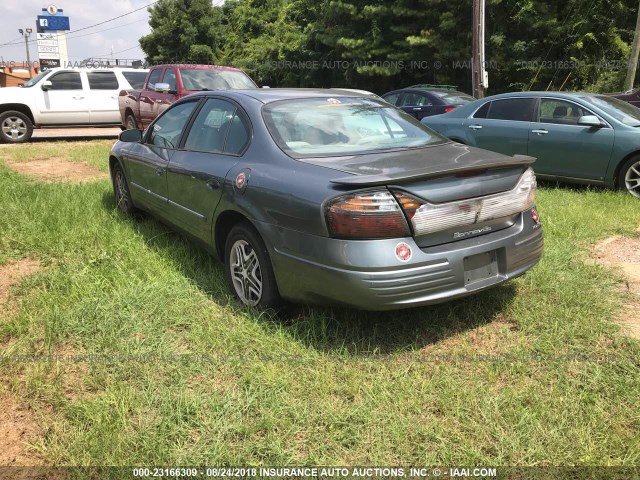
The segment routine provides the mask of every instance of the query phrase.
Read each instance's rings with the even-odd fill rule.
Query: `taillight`
[[[333,200],[326,208],[326,218],[331,237],[347,239],[374,239],[407,237],[411,235],[402,210],[393,195],[387,191],[371,191],[346,195]]]
[[[444,111],[444,113],[448,113],[456,109],[454,108],[456,107],[446,107]]]

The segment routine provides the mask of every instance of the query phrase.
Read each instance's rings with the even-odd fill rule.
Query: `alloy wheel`
[[[255,251],[247,241],[243,240],[237,240],[233,245],[230,252],[229,266],[233,285],[237,295],[244,304],[250,306],[256,306],[262,298],[263,284],[262,274],[258,257]]]
[[[625,178],[625,185],[628,192],[635,196],[640,198],[640,160],[634,164],[630,166],[626,173]]]
[[[121,170],[117,170],[115,176],[116,198],[116,203],[119,208],[123,211],[128,211],[129,205],[128,191],[127,190],[126,181],[123,173]]]
[[[13,140],[20,140],[26,135],[28,131],[28,127],[24,120],[18,117],[11,116],[4,119],[1,126],[3,134],[8,138],[10,138]]]

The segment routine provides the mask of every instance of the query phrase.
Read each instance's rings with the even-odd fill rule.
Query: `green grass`
[[[337,309],[300,307],[282,318],[239,309],[228,296],[219,263],[153,219],[127,220],[115,211],[110,184],[106,179],[90,184],[41,184],[12,172],[0,163],[0,264],[24,257],[39,257],[46,267],[13,289],[20,301],[18,313],[0,321],[1,376],[22,402],[32,405],[47,432],[35,446],[47,463],[59,465],[346,465],[639,465],[640,457],[640,345],[622,335],[613,320],[622,300],[616,273],[584,263],[593,242],[615,234],[634,236],[640,223],[639,201],[619,192],[547,187],[539,192],[539,208],[545,226],[546,248],[543,261],[526,276],[477,296],[439,306],[391,313],[366,313]],[[0,157],[21,161],[48,155],[86,162],[105,170],[109,141],[39,144],[1,148]],[[107,363],[62,360],[16,363],[16,355],[113,355]],[[499,355],[512,357],[513,361],[495,361]]]

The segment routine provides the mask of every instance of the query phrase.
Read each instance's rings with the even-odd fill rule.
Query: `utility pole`
[[[30,54],[28,42],[28,39],[32,32],[32,28],[26,28],[25,30],[21,29],[18,29],[19,33],[24,37],[26,50],[29,78],[32,78],[32,67],[30,59]]]
[[[485,90],[488,86],[488,75],[486,71],[485,54],[485,0],[473,0],[473,11],[472,68],[472,73],[473,95],[479,99],[485,97]]]
[[[632,51],[631,56],[628,63],[628,67],[626,79],[624,85],[624,92],[633,89],[634,82],[638,64],[638,58],[640,51],[640,5],[639,7],[634,38],[632,47]]]

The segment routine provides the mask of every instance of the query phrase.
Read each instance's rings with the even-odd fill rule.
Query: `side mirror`
[[[47,91],[51,89],[52,87],[53,86],[51,81],[47,80],[43,82],[41,87],[43,91]]]
[[[119,141],[130,143],[138,143],[142,141],[143,131],[138,129],[132,129],[123,131],[119,135]]]
[[[157,83],[154,85],[154,89],[156,92],[163,93],[169,93],[171,89],[169,84],[167,83]]]
[[[578,125],[591,127],[596,128],[600,128],[604,127],[604,125],[597,116],[593,115],[587,115],[580,117],[578,120]]]
[[[267,89],[272,88],[269,86],[265,86],[267,85],[263,86],[260,88]]]

